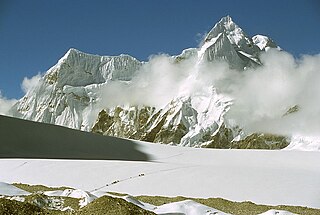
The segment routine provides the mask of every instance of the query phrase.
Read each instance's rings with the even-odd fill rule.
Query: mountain
[[[221,94],[215,86],[207,86],[199,93],[178,93],[168,102],[160,107],[147,104],[110,104],[101,93],[102,89],[106,89],[114,83],[120,83],[124,86],[130,85],[137,75],[150,62],[141,62],[129,55],[111,56],[101,56],[84,53],[75,49],[70,49],[58,62],[58,63],[47,71],[36,86],[32,89],[11,108],[10,113],[14,117],[64,126],[85,131],[91,131],[100,134],[183,146],[225,148],[265,148],[269,149],[286,147],[289,143],[286,138],[272,135],[256,134],[247,137],[238,126],[231,125],[226,121],[224,116],[232,106],[232,99],[225,95]],[[179,56],[172,56],[173,64],[182,64],[185,60],[194,59],[190,76],[190,82],[186,83],[186,90],[190,87],[192,81],[197,80],[199,67],[211,62],[226,62],[231,69],[241,72],[250,67],[257,67],[262,64],[259,58],[261,53],[278,47],[272,40],[264,36],[258,35],[251,38],[228,16],[222,18],[209,32],[199,48],[192,48],[184,50]]]
[[[129,81],[133,77],[135,72],[141,67],[142,63],[136,59],[128,55],[112,56],[100,56],[83,53],[75,49],[70,49],[58,62],[56,65],[49,69],[36,86],[14,105],[10,112],[10,115],[20,118],[59,125],[89,131],[94,121],[90,120],[92,107],[98,97],[99,88],[114,80]]]

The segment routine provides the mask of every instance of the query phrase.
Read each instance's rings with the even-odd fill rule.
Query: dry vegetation
[[[45,199],[44,191],[71,189],[66,187],[53,188],[40,185],[14,184],[16,186],[34,194],[26,197],[24,202],[0,198],[0,213],[5,215],[14,214],[20,215],[24,214],[37,215],[67,215],[65,214],[80,215],[93,214],[98,215],[107,214],[105,215],[120,214],[128,215],[141,214],[145,215],[154,214],[153,212],[147,211],[139,207],[120,198],[116,198],[108,196],[101,197],[95,200],[86,206],[80,209],[78,204],[79,199],[64,197],[56,197],[61,199],[63,203],[63,207],[69,207],[73,209],[68,211],[50,210],[43,204],[41,208],[35,203],[40,199]],[[227,213],[238,215],[254,215],[262,213],[271,209],[284,210],[303,215],[316,215],[320,214],[320,209],[314,209],[305,207],[293,206],[278,206],[258,205],[251,202],[234,202],[219,198],[211,198],[205,199],[197,198],[175,197],[174,198],[159,196],[137,196],[136,199],[140,201],[152,204],[158,206],[165,204],[189,199]],[[126,195],[121,193],[110,192],[110,195],[122,197]]]

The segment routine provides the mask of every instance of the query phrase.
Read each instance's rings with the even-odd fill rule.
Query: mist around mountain
[[[285,148],[289,143],[300,145],[311,138],[318,145],[320,127],[319,82],[320,55],[311,56],[305,55],[297,59],[280,48],[271,38],[260,35],[250,37],[228,16],[222,18],[208,33],[198,47],[184,50],[177,56],[162,54],[151,56],[148,62],[141,62],[129,55],[111,56],[99,56],[85,53],[71,48],[59,62],[43,74],[24,80],[23,87],[26,93],[7,113],[15,117],[59,125],[82,130],[120,137],[185,146],[224,148]],[[298,149],[311,149],[297,146]]]

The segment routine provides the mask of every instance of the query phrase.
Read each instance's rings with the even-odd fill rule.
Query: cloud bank
[[[102,106],[112,107],[116,105],[146,105],[160,108],[167,104],[175,97],[181,93],[181,87],[193,70],[193,60],[186,61],[179,64],[175,62],[173,58],[167,55],[159,55],[151,57],[148,63],[143,65],[141,69],[137,72],[134,78],[129,82],[113,81],[104,86],[101,90],[101,96],[103,99]]]
[[[42,76],[39,72],[38,74],[30,78],[26,77],[23,80],[21,84],[21,89],[22,89],[24,93],[26,93],[34,88],[39,82],[42,77]],[[7,115],[10,108],[19,100],[13,99],[8,99],[2,95],[1,90],[0,92],[0,114],[5,115]]]
[[[246,133],[259,132],[265,132],[286,135],[298,134],[307,135],[320,135],[320,55],[310,56],[306,55],[296,59],[286,51],[271,50],[261,55],[262,66],[241,71],[231,70],[225,62],[217,62],[197,64],[196,59],[193,58],[176,63],[170,56],[164,55],[153,56],[148,63],[144,65],[130,83],[115,81],[102,88],[101,94],[104,99],[102,106],[109,107],[128,104],[133,105],[147,105],[161,108],[176,97],[195,94],[204,93],[208,86],[214,86],[218,92],[232,98],[234,104],[226,116],[228,122],[242,127]],[[300,108],[298,112],[285,115],[288,110],[296,105]]]
[[[226,62],[210,62],[204,63],[197,62],[197,56],[189,58],[178,62],[170,56],[162,54],[150,57],[149,62],[145,63],[130,82],[116,81],[111,81],[97,89],[100,101],[92,112],[93,117],[103,108],[110,108],[119,105],[145,105],[158,108],[162,108],[175,98],[182,96],[191,96],[197,94],[206,94],[210,86],[214,86],[219,94],[225,95],[233,99],[233,105],[225,117],[228,123],[232,125],[239,125],[247,133],[262,132],[286,135],[299,134],[309,136],[320,136],[320,55],[305,55],[297,59],[287,52],[272,49],[260,56],[263,65],[243,71],[231,70]],[[41,78],[41,73],[31,78],[24,78],[21,86],[25,93],[34,88]],[[10,100],[0,97],[0,113],[5,113],[16,100]],[[299,110],[294,113],[286,114],[290,108],[297,106]]]
[[[249,132],[266,132],[287,135],[297,134],[310,135],[320,135],[320,59],[320,55],[310,56],[303,56],[296,61],[289,53],[272,50],[261,56],[263,66],[229,77],[224,77],[223,82],[228,78],[232,78],[231,91],[229,92],[234,99],[234,105],[226,117],[233,120]],[[286,115],[287,111],[294,106],[300,107],[297,112]],[[227,89],[222,88],[222,92]],[[222,85],[227,87],[227,84]]]

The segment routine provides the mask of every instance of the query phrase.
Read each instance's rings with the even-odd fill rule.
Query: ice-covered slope
[[[320,137],[318,136],[306,136],[296,135],[291,138],[291,142],[290,143],[284,150],[293,150],[310,151],[320,151]]]
[[[254,35],[256,36],[252,37],[253,43],[261,49],[259,50],[266,51],[271,48],[278,48],[276,49],[280,50],[282,49],[278,46],[276,44],[272,39],[267,37],[268,36],[258,35]]]
[[[230,215],[228,214],[218,210],[201,204],[193,201],[191,200],[185,200],[185,201],[170,203],[158,207],[153,211],[157,214],[176,214],[195,215],[203,215],[207,214],[224,215]]]
[[[297,214],[286,211],[280,210],[276,210],[272,209],[274,210],[270,210],[260,214],[258,215],[297,215]]]
[[[100,99],[97,93],[102,86],[113,80],[127,81],[131,79],[143,63],[128,55],[112,56],[100,56],[83,53],[75,49],[70,49],[58,62],[56,65],[49,69],[36,86],[14,105],[9,114],[13,116],[25,119],[66,126],[72,128],[86,130],[90,129],[96,117],[96,113],[92,113],[92,109],[95,104],[97,99]]]
[[[15,128],[8,126],[9,122],[0,120],[0,124],[4,124],[1,128],[1,153],[7,152],[7,159],[0,159],[0,181],[8,183],[18,182],[32,184],[42,184],[50,186],[62,186],[73,187],[90,192],[96,196],[100,196],[106,192],[112,191],[134,195],[152,195],[198,197],[204,198],[211,197],[220,197],[236,201],[251,201],[258,203],[273,205],[299,205],[320,208],[319,198],[320,188],[320,170],[319,166],[320,160],[319,152],[247,150],[213,150],[185,147],[178,147],[141,142],[128,143],[117,146],[122,140],[116,138],[99,136],[105,141],[106,149],[105,156],[95,160],[30,159],[38,157],[39,153],[46,153],[47,158],[55,158],[58,150],[62,153],[71,153],[79,158],[95,150],[94,143],[88,142],[77,149],[77,143],[80,139],[63,138],[69,136],[76,136],[77,131],[70,129],[54,126],[60,132],[56,134],[54,129],[47,129],[45,124],[28,122],[28,132],[19,132],[19,144],[14,144],[10,141],[15,129],[25,127],[22,120],[7,118],[15,122]],[[48,150],[51,140],[41,138],[43,132],[41,127],[45,128],[46,136],[51,137],[57,135],[62,137],[55,142],[55,150]],[[81,139],[92,139],[92,134],[84,132]],[[139,152],[132,156],[132,143]],[[150,157],[148,161],[142,161],[146,156]],[[15,159],[18,157],[28,157],[29,159]],[[74,146],[66,149],[66,145]]]
[[[30,193],[24,190],[18,188],[10,184],[2,182],[0,182],[0,196],[20,196],[29,195]]]

